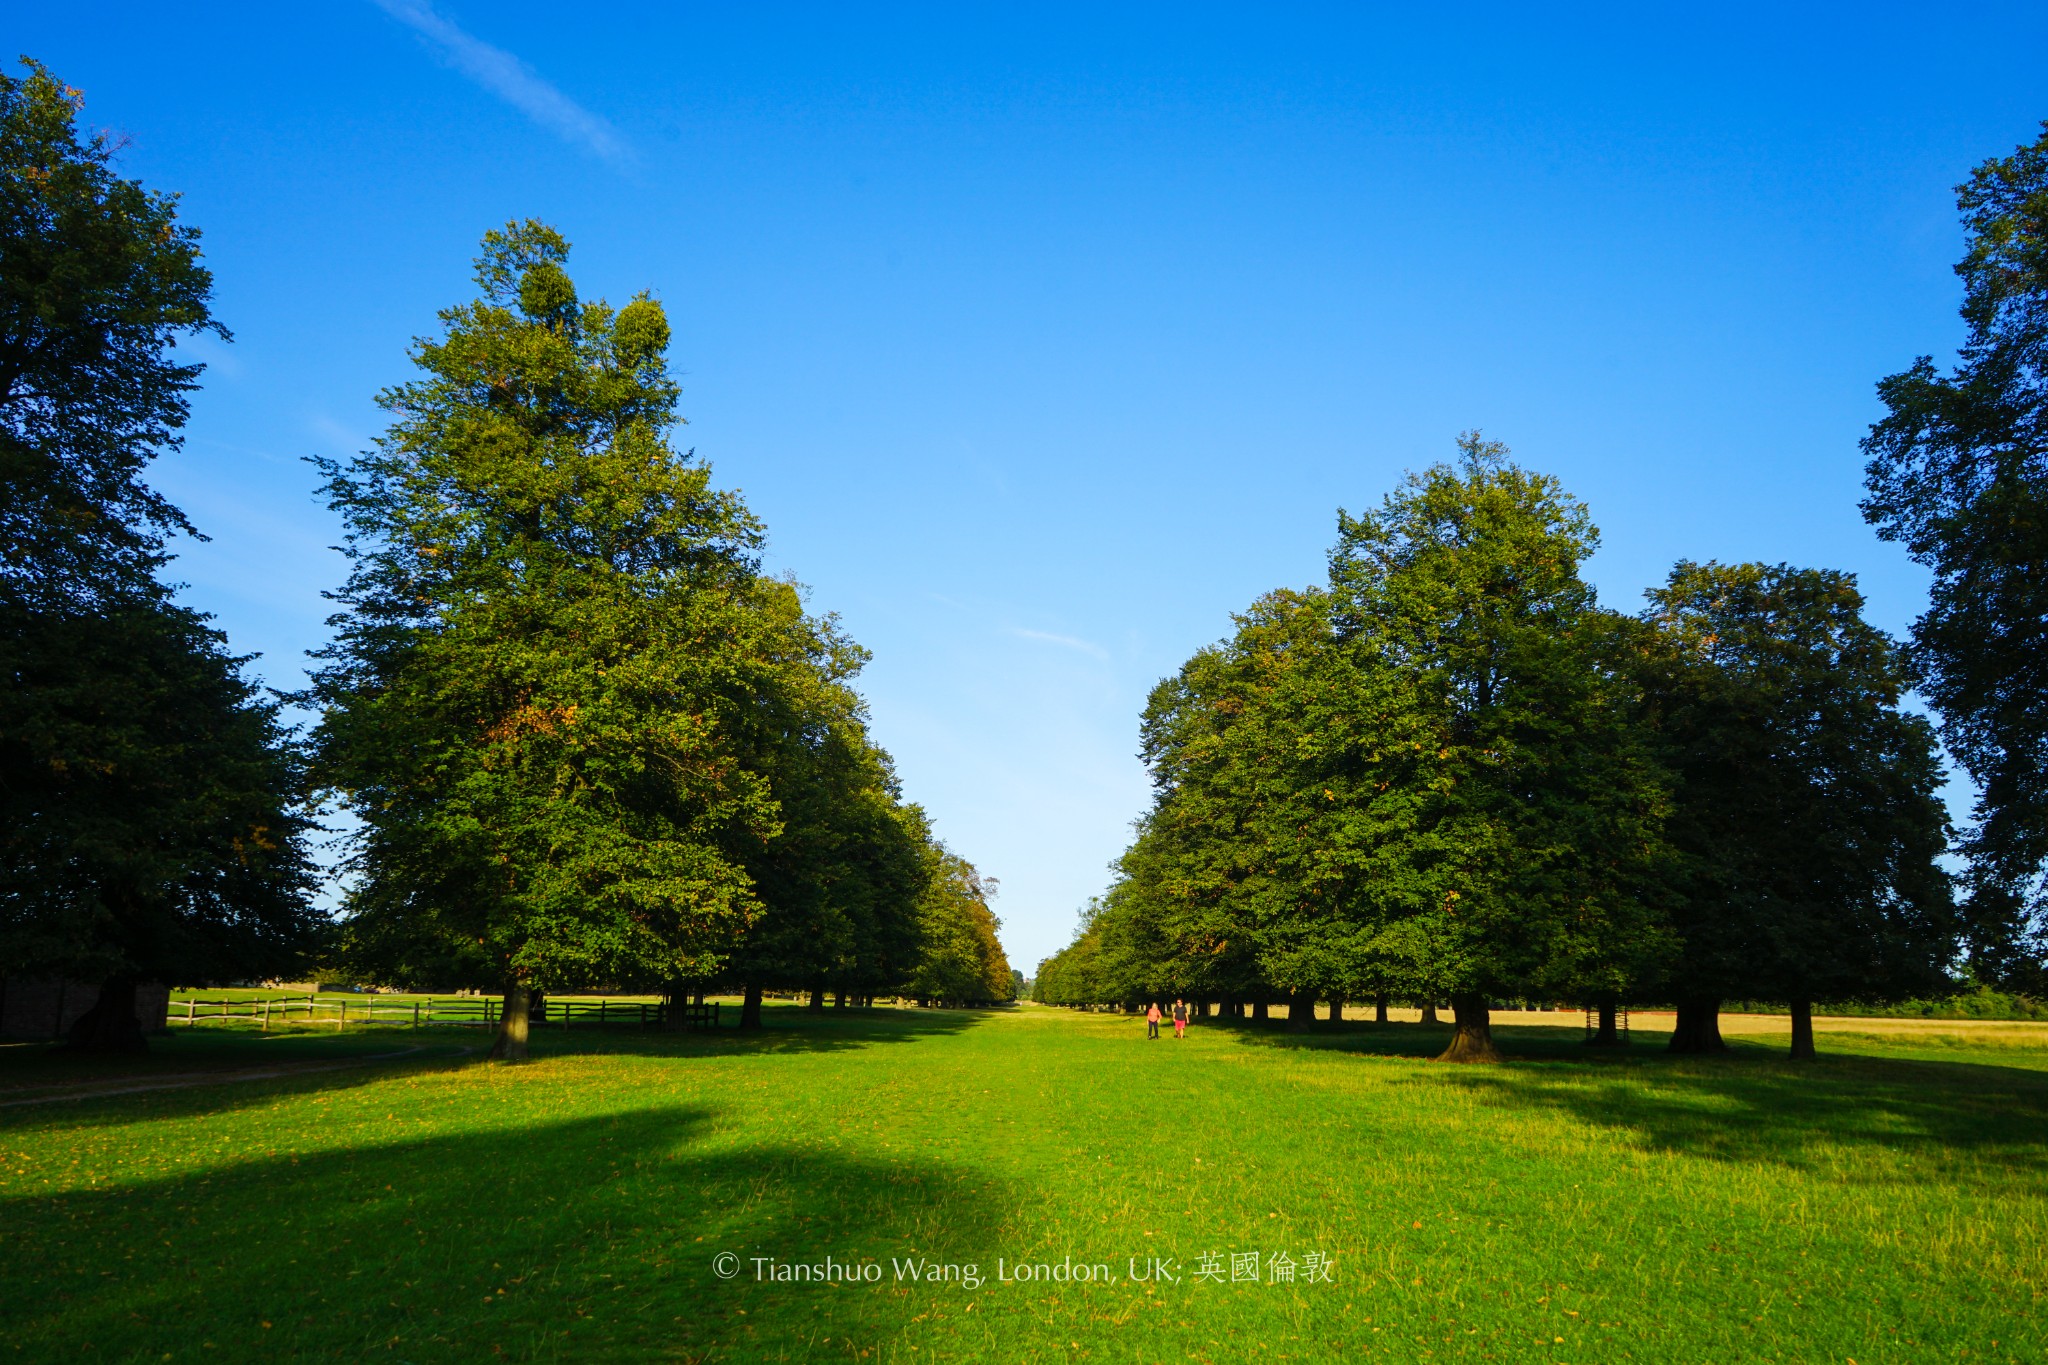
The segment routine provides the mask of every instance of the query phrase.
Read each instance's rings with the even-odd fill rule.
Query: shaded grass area
[[[417,1046],[444,1051],[467,1044],[488,1045],[489,1034],[462,1029],[342,1031],[331,1028],[279,1027],[266,1034],[247,1030],[181,1029],[152,1037],[150,1051],[136,1055],[75,1055],[48,1043],[0,1043],[0,1101],[53,1090],[116,1084],[126,1080],[146,1080],[236,1072],[250,1069],[323,1064],[375,1056]]]
[[[770,1011],[765,1034],[536,1033],[534,1063],[400,1065],[0,1112],[0,1226],[7,1230],[0,1357],[110,1359],[884,1361],[1199,1360],[1892,1361],[2041,1359],[2048,1051],[1835,1040],[1836,1054],[1799,1068],[1758,1044],[1709,1061],[1666,1058],[1647,1037],[1620,1053],[1590,1053],[1559,1029],[1502,1027],[1513,1064],[1465,1069],[1428,1064],[1444,1033],[1409,1024],[1285,1030],[1197,1025],[1185,1041],[1146,1042],[1141,1021],[1058,1012]],[[324,1038],[203,1035],[214,1059],[379,1050],[461,1030],[393,1030]],[[817,1261],[880,1263],[879,1284],[756,1282],[752,1260]],[[1113,1267],[1110,1283],[999,1283],[996,1268],[1068,1258]],[[892,1257],[978,1267],[980,1287],[897,1280]],[[1179,1267],[1177,1283],[1133,1282],[1126,1272],[1156,1256]],[[1302,1283],[1299,1267],[1310,1251],[1336,1260],[1329,1283]],[[0,1054],[0,1082],[53,1065]],[[1229,1282],[1229,1254],[1258,1256],[1258,1279]],[[1223,1283],[1196,1278],[1204,1253],[1222,1256]],[[1294,1283],[1272,1281],[1274,1256],[1296,1262]],[[738,1279],[714,1273],[718,1252],[739,1258]]]

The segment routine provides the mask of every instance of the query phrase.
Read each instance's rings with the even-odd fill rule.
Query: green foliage
[[[677,390],[665,367],[666,323],[650,298],[616,311],[602,302],[578,303],[562,267],[568,245],[551,229],[530,222],[487,235],[477,269],[481,298],[443,313],[444,334],[414,348],[423,377],[379,397],[394,422],[371,452],[322,465],[354,566],[312,696],[324,710],[318,737],[322,776],[359,819],[350,930],[356,952],[388,968],[417,953],[447,966],[464,962],[485,981],[557,986],[580,980],[702,978],[761,906],[746,861],[782,829],[771,781],[749,760],[762,732],[777,733],[820,670],[845,672],[843,644],[800,612],[792,588],[754,572],[760,529],[735,495],[711,488],[708,468],[670,444]]]
[[[309,822],[293,801],[303,785],[272,703],[244,678],[221,637],[193,613],[145,600],[81,614],[0,608],[0,673],[8,682],[9,705],[0,730],[0,956],[13,971],[65,973],[100,981],[119,975],[174,982],[289,973],[321,923],[306,901],[313,877],[304,846]]]
[[[2048,585],[2039,569],[2048,559],[2048,124],[2039,140],[1979,166],[1957,192],[1970,247],[1956,270],[1964,282],[1963,316],[1969,331],[1954,371],[1943,376],[1927,356],[1877,385],[1888,411],[1862,444],[1869,461],[1864,515],[1933,572],[1930,607],[1914,626],[1913,653],[1921,690],[1940,715],[1942,740],[1979,787],[1975,826],[1964,843],[1972,866],[1973,961],[1984,971],[2038,983],[2048,939],[2048,648]]]
[[[260,697],[206,619],[177,605],[157,578],[168,533],[192,528],[141,480],[150,459],[176,447],[200,366],[174,363],[169,353],[180,334],[225,333],[209,316],[210,275],[198,264],[197,231],[176,221],[175,199],[115,175],[109,141],[77,131],[81,97],[32,61],[22,78],[0,73],[0,489],[0,819],[0,957],[11,971],[66,973],[131,987],[138,978],[186,980],[290,970],[320,923],[306,902],[310,878],[297,762],[271,702]]]
[[[177,447],[201,365],[176,363],[169,353],[180,335],[228,333],[209,315],[211,274],[199,264],[198,231],[176,220],[176,198],[119,177],[113,168],[114,145],[102,134],[82,136],[77,124],[83,97],[31,60],[20,77],[0,71],[0,489],[0,595],[44,609],[86,606],[105,597],[143,590],[161,559],[164,535],[192,529],[178,511],[141,481],[150,459]]]
[[[1474,1022],[1489,999],[1589,1000],[1778,993],[1787,999],[1902,998],[1943,991],[1956,948],[1932,731],[1900,709],[1907,677],[1897,648],[1866,623],[1848,575],[1781,568],[1681,564],[1642,620],[1600,609],[1579,568],[1598,542],[1587,511],[1549,477],[1516,467],[1499,444],[1463,437],[1460,462],[1415,473],[1371,515],[1341,517],[1327,587],[1269,593],[1236,619],[1236,631],[1154,688],[1142,726],[1156,797],[1107,894],[1090,908],[1073,944],[1041,965],[1035,996],[1046,1004],[1131,1003],[1171,996],[1245,1002],[1328,999],[1452,1000]]]
[[[873,993],[921,974],[949,998],[1003,998],[1009,986],[990,916],[933,915],[932,879],[948,867],[918,810],[903,804],[888,757],[872,743],[852,680],[868,656],[829,619],[809,615],[796,585],[758,572],[761,529],[735,494],[713,488],[708,467],[672,444],[678,390],[665,365],[669,328],[660,305],[644,294],[620,309],[580,300],[564,267],[569,247],[552,228],[529,222],[487,235],[476,269],[481,298],[443,313],[444,334],[414,349],[423,376],[380,397],[394,422],[372,452],[322,466],[354,560],[334,643],[310,695],[325,711],[318,736],[321,776],[359,819],[344,956],[357,973],[392,980],[555,989],[597,981],[676,990],[718,982]]]
[[[1331,573],[1338,634],[1369,684],[1358,707],[1328,806],[1354,898],[1366,906],[1370,956],[1391,966],[1408,990],[1427,996],[1537,994],[1577,998],[1623,990],[1670,951],[1653,893],[1662,860],[1663,779],[1630,719],[1631,698],[1616,668],[1624,634],[1578,573],[1598,539],[1587,512],[1551,478],[1513,466],[1504,447],[1473,435],[1461,441],[1462,463],[1414,475],[1374,516],[1344,519]]]
[[[1342,516],[1327,589],[1269,594],[1237,621],[1238,631],[1155,689],[1143,727],[1158,796],[1087,939],[1088,988],[1124,1000],[1167,994],[1243,1000],[1301,996],[1585,995],[1621,991],[1669,952],[1654,896],[1661,864],[1662,779],[1631,721],[1631,696],[1616,668],[1625,632],[1577,575],[1595,537],[1583,507],[1476,435],[1463,439],[1461,463],[1415,474],[1372,515]],[[1042,972],[1041,999],[1076,988],[1063,963]]]
[[[1982,984],[1955,993],[1895,1000],[1831,1000],[1814,1006],[1814,1014],[1835,1017],[1912,1018],[1945,1020],[2018,1021],[2048,1021],[2048,1002],[2024,995],[1998,991]],[[1722,1007],[1732,1014],[1783,1014],[1787,1007],[1782,1001],[1728,1000]]]
[[[1680,563],[1645,615],[1654,632],[1641,655],[1649,716],[1678,785],[1669,837],[1683,855],[1672,913],[1684,947],[1670,989],[1692,996],[1762,995],[1799,1000],[1904,998],[1942,989],[1956,945],[1949,879],[1937,862],[1947,845],[1947,820],[1937,795],[1942,778],[1931,726],[1900,709],[1908,681],[1897,647],[1861,617],[1862,599],[1849,574],[1777,566]]]
[[[905,987],[905,993],[924,1001],[952,1004],[984,1004],[1014,1000],[1015,980],[996,933],[1001,925],[987,904],[996,892],[996,880],[982,875],[969,863],[935,842],[926,844],[927,876],[925,891],[918,908],[923,945],[920,959]]]
[[[888,757],[868,740],[861,702],[845,684],[819,673],[805,704],[790,711],[756,756],[768,775],[783,820],[782,834],[762,845],[746,864],[759,887],[762,909],[740,938],[720,975],[739,985],[826,989],[861,995],[895,987],[911,973],[925,947],[920,906],[933,873],[923,812],[902,804]]]

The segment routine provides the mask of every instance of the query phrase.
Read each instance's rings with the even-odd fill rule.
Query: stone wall
[[[0,1039],[59,1039],[98,999],[98,985],[50,978],[8,977],[0,978]],[[137,990],[137,1018],[146,1033],[163,1031],[167,1026],[169,988],[161,983],[145,982]]]

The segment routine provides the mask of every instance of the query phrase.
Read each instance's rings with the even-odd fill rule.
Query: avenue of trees
[[[136,1047],[135,985],[291,975],[317,961],[384,983],[502,990],[506,1011],[494,1055],[519,1058],[535,993],[596,985],[687,993],[743,991],[742,1025],[758,1026],[763,991],[798,989],[845,1004],[885,992],[960,1004],[1011,999],[1014,983],[987,902],[994,884],[938,842],[874,742],[852,682],[867,656],[831,619],[807,612],[798,585],[761,571],[759,521],[671,436],[679,423],[663,308],[646,294],[617,307],[577,296],[560,234],[530,221],[485,236],[474,301],[443,311],[441,333],[414,346],[415,377],[379,396],[392,422],[369,452],[319,463],[352,567],[318,670],[297,703],[316,717],[307,733],[291,728],[215,631],[162,581],[170,536],[198,533],[142,479],[149,460],[177,447],[201,367],[175,360],[179,337],[225,331],[210,315],[211,278],[173,199],[116,176],[107,140],[79,133],[80,96],[32,62],[20,78],[0,71],[0,671],[0,958],[10,973],[68,975],[101,982],[99,1002],[71,1037],[80,1048]],[[327,801],[349,815],[341,915],[315,909],[314,814]]]
[[[529,221],[484,236],[473,297],[412,348],[413,375],[379,396],[390,425],[368,452],[318,463],[351,567],[308,689],[279,699],[165,578],[173,539],[200,533],[144,479],[151,460],[178,449],[201,372],[178,343],[229,332],[211,315],[212,278],[173,197],[119,176],[109,140],[81,129],[79,95],[33,61],[0,83],[0,969],[100,983],[76,1047],[136,1048],[138,985],[297,976],[316,964],[389,984],[501,991],[500,1056],[520,1057],[535,995],[596,985],[687,996],[735,990],[751,1027],[769,990],[851,1005],[883,993],[965,1004],[1013,997],[985,876],[940,843],[872,737],[855,681],[867,655],[792,582],[762,570],[762,524],[675,437],[680,424],[663,307],[645,293],[616,306],[578,294],[559,233]],[[1774,998],[1790,1005],[1795,1055],[1809,1055],[1814,1002],[1918,998],[1967,980],[2041,995],[2048,984],[2048,154],[2044,136],[1978,168],[1961,188],[1964,345],[1946,372],[1925,357],[1879,383],[1863,512],[1932,573],[1931,604],[1902,644],[1867,623],[1850,575],[1783,564],[1680,563],[1635,614],[1602,607],[1580,573],[1598,538],[1585,506],[1475,433],[1360,516],[1341,515],[1323,583],[1264,595],[1150,696],[1141,731],[1155,795],[1110,888],[1034,984],[1044,1002],[1122,1004],[1169,995],[1306,1019],[1319,999],[1449,1005],[1452,1058],[1493,1057],[1489,1008],[1505,998],[1677,1005],[1677,1050],[1716,1050],[1720,1000]],[[345,814],[338,915],[318,908],[320,811]],[[1972,819],[1952,833],[1938,798],[1943,747],[1976,786]]]
[[[1578,570],[1596,541],[1586,510],[1546,476],[1516,467],[1501,446],[1467,435],[1458,462],[1411,475],[1372,515],[1341,517],[1325,585],[1268,594],[1152,694],[1141,729],[1155,796],[1107,894],[1091,904],[1071,946],[1039,966],[1033,994],[1046,1003],[1125,1005],[1175,995],[1262,1017],[1276,1004],[1303,1021],[1317,999],[1449,1003],[1456,1019],[1447,1059],[1490,1058],[1489,1003],[1504,999],[1571,1000],[1600,1010],[1600,1041],[1614,1041],[1614,1009],[1633,1001],[1676,1004],[1675,1051],[1720,1051],[1719,1002],[1733,997],[1787,1002],[1795,1057],[1811,1056],[1814,1001],[1881,1002],[1940,994],[1970,982],[2040,995],[2048,951],[2048,444],[2048,124],[2039,141],[1981,165],[1957,191],[1969,245],[1959,273],[1969,338],[1946,375],[1927,356],[1877,386],[1886,411],[1867,438],[1867,519],[1934,572],[1930,606],[1902,646],[1866,622],[1850,575],[1785,565],[1680,563],[1635,616],[1599,608]],[[1970,826],[1950,838],[1935,728],[1979,792]],[[1935,726],[1904,705],[1912,687],[1933,707]]]
[[[1156,796],[1109,892],[1092,908],[1075,943],[1039,968],[1036,998],[1051,1003],[1127,1003],[1170,995],[1308,1018],[1317,999],[1448,1002],[1455,1019],[1447,1059],[1491,1058],[1490,1003],[1504,999],[1679,1002],[1678,1050],[1717,1050],[1721,998],[1772,996],[1792,1003],[1796,1052],[1810,1054],[1812,1001],[1923,995],[1943,983],[1957,947],[1933,729],[1900,707],[1909,680],[1900,650],[1866,621],[1848,575],[1776,565],[1679,564],[1637,617],[1601,609],[1579,571],[1598,541],[1586,510],[1549,477],[1516,466],[1503,446],[1467,434],[1457,460],[1410,476],[1373,514],[1341,517],[1325,585],[1267,594],[1237,619],[1237,630],[1154,689],[1142,726]]]

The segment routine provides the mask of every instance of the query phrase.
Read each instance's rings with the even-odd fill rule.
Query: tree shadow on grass
[[[225,1113],[272,1103],[278,1095],[351,1088],[415,1070],[483,1064],[493,1033],[485,1028],[368,1029],[340,1036],[242,1033],[188,1041],[179,1036],[144,1058],[78,1058],[44,1044],[42,1057],[20,1053],[0,1060],[0,1133],[17,1124],[72,1128],[117,1126],[158,1111]],[[533,1060],[604,1055],[692,1060],[848,1051],[955,1035],[984,1021],[976,1011],[844,1011],[819,1015],[792,1007],[766,1010],[760,1031],[728,1029],[678,1033],[627,1027],[538,1028],[530,1035]],[[278,1073],[238,1080],[250,1071]]]
[[[50,1042],[0,1043],[0,1095],[70,1083],[237,1069],[289,1062],[320,1062],[376,1055],[424,1041],[434,1046],[472,1044],[479,1053],[489,1048],[493,1027],[442,1023],[415,1029],[392,1025],[351,1026],[343,1029],[284,1024],[272,1031],[218,1025],[171,1029],[153,1036],[147,1053],[107,1055],[76,1054]],[[765,1005],[761,1031],[741,1031],[729,1023],[717,1029],[675,1033],[623,1024],[599,1025],[580,1021],[572,1029],[535,1025],[531,1037],[535,1051],[543,1055],[585,1051],[748,1051],[777,1052],[840,1051],[955,1034],[982,1024],[990,1011],[882,1008],[812,1012],[798,1005]]]
[[[1732,1162],[1840,1168],[1844,1156],[1876,1148],[1919,1163],[1947,1162],[1955,1179],[2008,1183],[2016,1172],[2048,1177],[2048,1072],[1995,1060],[1901,1059],[1835,1051],[1805,1064],[1787,1061],[1782,1042],[1732,1039],[1730,1053],[1714,1057],[1673,1056],[1663,1049],[1668,1033],[1640,1034],[1629,1048],[1589,1049],[1574,1029],[1507,1025],[1494,1028],[1508,1065],[1443,1067],[1436,1075],[1505,1110],[1545,1110],[1627,1134],[1646,1148]],[[1239,1035],[1250,1046],[1304,1049],[1413,1060],[1435,1057],[1449,1038],[1447,1026],[1349,1024],[1300,1030],[1246,1028]],[[1860,1162],[1840,1172],[1844,1179],[1877,1182],[1913,1179],[1896,1162]]]
[[[54,1043],[17,1043],[0,1047],[0,1100],[73,1084],[144,1082],[163,1077],[220,1073],[277,1065],[318,1064],[356,1059],[396,1051],[429,1039],[437,1046],[469,1041],[455,1030],[437,1028],[419,1031],[388,1029],[261,1032],[253,1029],[179,1028],[152,1037],[150,1051],[140,1054],[91,1055],[73,1053]]]
[[[1890,1183],[1920,1179],[1932,1162],[1957,1182],[2010,1185],[2015,1177],[2048,1178],[2048,1077],[2035,1070],[1982,1063],[1912,1061],[1836,1055],[1807,1063],[1739,1056],[1706,1061],[1679,1058],[1605,1073],[1550,1067],[1459,1071],[1453,1080],[1505,1109],[1549,1109],[1601,1127],[1626,1131],[1645,1148],[1735,1163],[1767,1163],[1829,1171],[1853,1182]],[[1904,1160],[1864,1161],[1874,1149]]]
[[[997,1225],[1016,1200],[985,1177],[923,1159],[877,1161],[777,1145],[704,1150],[709,1111],[666,1107],[289,1158],[233,1161],[147,1183],[0,1203],[0,1225],[8,1229],[8,1273],[0,1279],[0,1315],[23,1358],[207,1356],[243,1360],[586,1360],[777,1361],[874,1351],[962,1288],[896,1282],[891,1256],[990,1264]],[[753,1257],[814,1264],[830,1256],[840,1263],[879,1260],[878,1284],[756,1283]],[[730,1252],[740,1274],[721,1279],[713,1262]]]
[[[959,1034],[985,1023],[989,1011],[884,1008],[812,1011],[797,1005],[764,1005],[761,1030],[741,1030],[728,1024],[714,1029],[678,1032],[632,1027],[534,1028],[531,1038],[535,1055],[562,1055],[587,1052],[625,1052],[650,1055],[720,1055],[834,1052],[910,1043]]]
[[[0,1137],[24,1130],[47,1131],[116,1128],[157,1117],[223,1116],[276,1103],[280,1098],[312,1092],[344,1091],[421,1072],[480,1064],[483,1047],[425,1038],[399,1055],[368,1054],[362,1057],[280,1063],[246,1068],[192,1068],[190,1072],[87,1078],[77,1085],[47,1085],[0,1092]]]
[[[1299,1029],[1278,1023],[1232,1022],[1221,1024],[1234,1038],[1250,1046],[1354,1053],[1359,1055],[1414,1059],[1430,1059],[1442,1052],[1451,1039],[1451,1024],[1427,1025],[1411,1022],[1376,1023],[1349,1021],[1334,1025],[1322,1021]],[[1558,1060],[1599,1059],[1607,1053],[1584,1048],[1579,1032],[1545,1027],[1495,1027],[1496,1040],[1510,1056]],[[1218,1021],[1208,1021],[1196,1027],[1219,1027]]]

